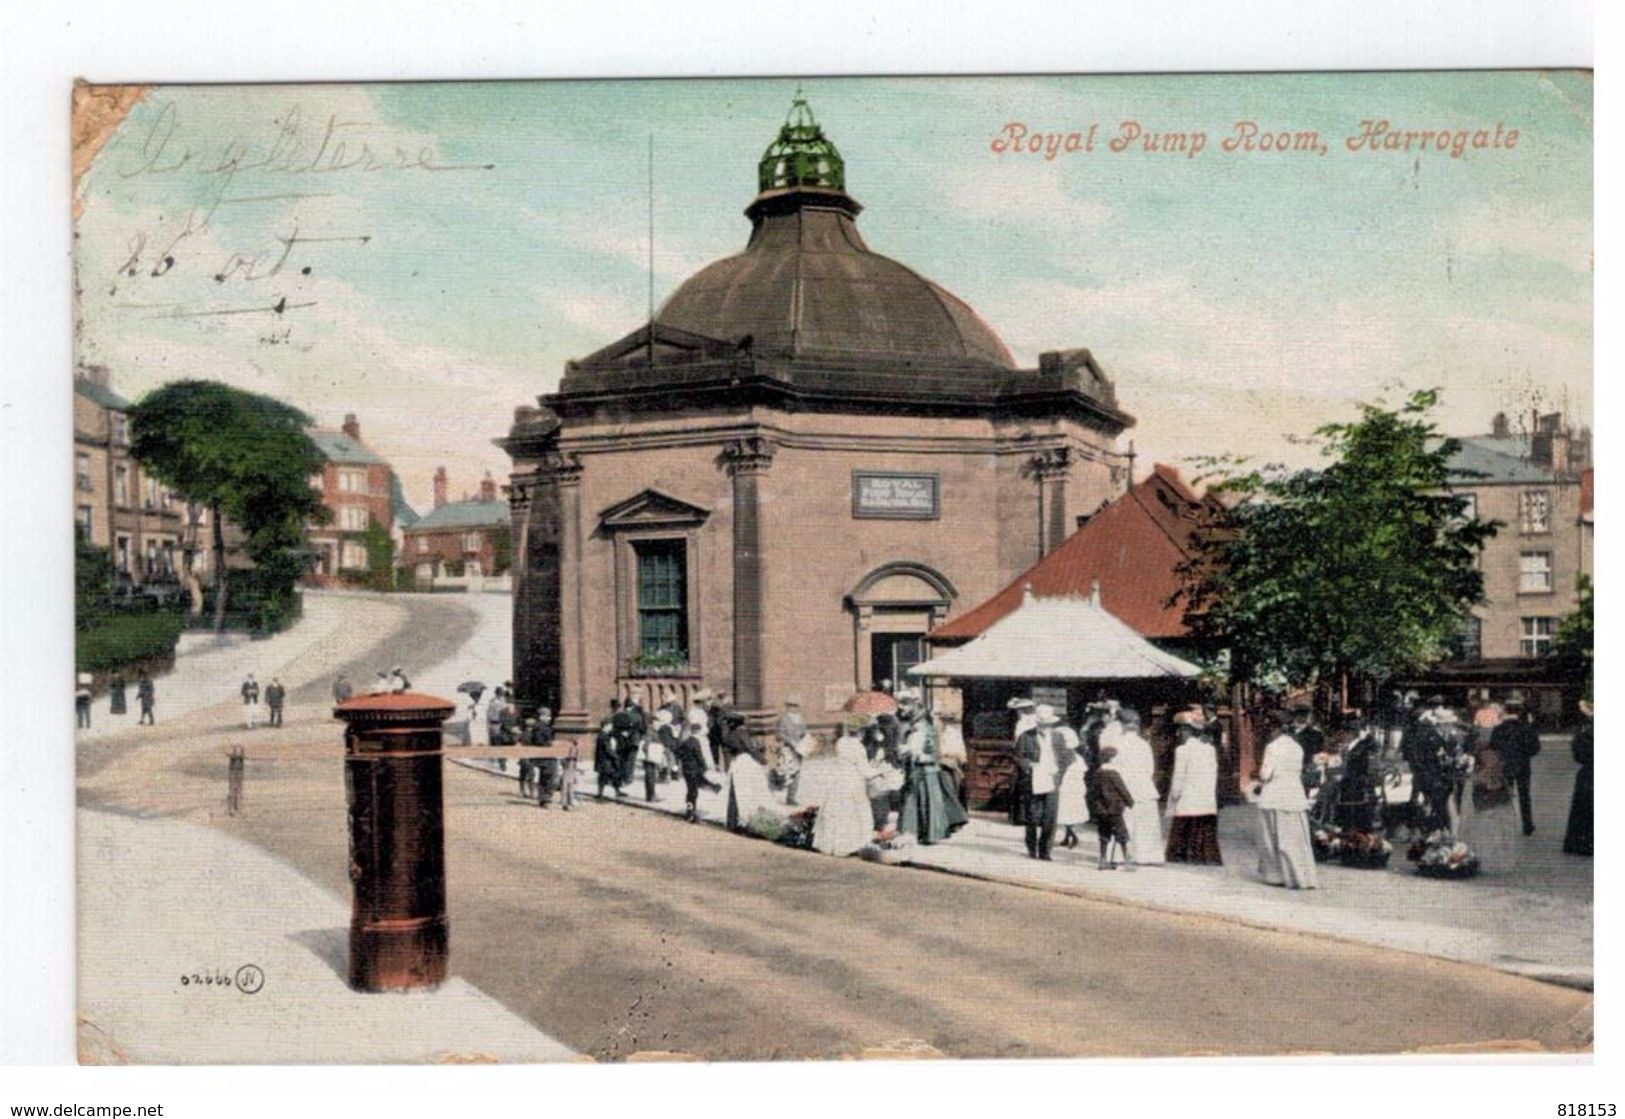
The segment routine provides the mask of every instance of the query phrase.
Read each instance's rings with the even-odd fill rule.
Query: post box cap
[[[335,706],[334,717],[350,723],[364,723],[383,724],[400,722],[443,721],[455,711],[456,706],[453,701],[421,693],[404,692],[365,695],[354,697]]]

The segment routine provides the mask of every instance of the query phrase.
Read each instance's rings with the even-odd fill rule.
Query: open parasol
[[[894,714],[898,709],[898,704],[892,696],[884,692],[870,690],[856,693],[846,701],[841,710],[848,713],[867,715]]]
[[[477,697],[486,690],[486,686],[482,682],[470,680],[463,683],[457,686],[456,691],[461,693],[465,693]]]

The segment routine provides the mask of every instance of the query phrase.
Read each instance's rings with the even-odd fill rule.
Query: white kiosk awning
[[[1021,606],[971,641],[909,669],[910,676],[952,679],[1107,680],[1158,678],[1191,678],[1200,675],[1200,668],[1153,645],[1101,606],[1098,593],[1087,597],[1035,598],[1028,588]]]

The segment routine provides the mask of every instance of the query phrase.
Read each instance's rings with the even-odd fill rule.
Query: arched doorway
[[[894,686],[907,681],[906,670],[926,659],[925,635],[945,618],[958,592],[943,574],[926,565],[905,560],[883,565],[866,575],[846,598],[854,617],[854,687],[865,690],[889,679]]]

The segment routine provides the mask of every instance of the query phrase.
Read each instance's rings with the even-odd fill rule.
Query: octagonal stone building
[[[648,704],[710,687],[763,726],[788,698],[798,698],[811,725],[829,724],[853,691],[902,674],[925,655],[923,638],[933,627],[993,594],[1071,533],[1076,519],[1127,489],[1133,464],[1117,440],[1135,421],[1117,405],[1114,384],[1085,348],[1042,353],[1037,368],[1019,369],[996,332],[963,301],[907,266],[871,250],[857,227],[861,206],[845,191],[845,166],[800,97],[758,167],[759,192],[744,211],[752,228],[744,250],[702,269],[679,287],[647,323],[589,356],[568,363],[558,390],[519,410],[502,446],[513,459],[510,492],[515,544],[514,683],[521,709],[552,708],[562,733],[587,731],[612,699],[637,693]]]

